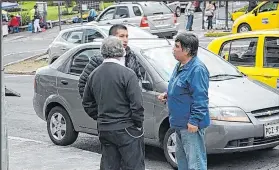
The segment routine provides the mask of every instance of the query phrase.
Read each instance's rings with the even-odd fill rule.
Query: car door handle
[[[272,78],[272,76],[268,76],[266,75],[263,77],[268,78]]]
[[[125,23],[129,21],[125,20],[122,22]]]
[[[61,83],[64,85],[68,85],[68,81],[64,80],[61,80]]]
[[[60,49],[64,51],[68,49],[64,47]]]
[[[105,23],[108,24],[112,24],[109,22]]]
[[[276,15],[275,12],[274,14],[270,14],[272,15]]]

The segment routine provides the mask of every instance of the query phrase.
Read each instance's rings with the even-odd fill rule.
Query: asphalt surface
[[[25,167],[29,167],[25,169],[75,169],[71,161],[81,161],[79,169],[89,169],[86,167],[96,167],[100,157],[100,155],[95,153],[100,153],[100,147],[98,139],[96,137],[84,134],[80,134],[76,142],[70,146],[62,147],[55,146],[50,140],[46,128],[46,123],[37,117],[33,109],[32,103],[33,91],[33,82],[34,76],[21,76],[5,75],[5,85],[10,88],[21,94],[21,97],[6,97],[6,109],[9,141],[10,153],[10,167],[16,167],[13,169],[23,169]],[[208,169],[211,170],[257,170],[275,170],[279,169],[279,147],[272,150],[265,150],[234,154],[208,155]],[[150,170],[170,170],[172,169],[166,161],[162,150],[151,146],[146,146],[146,168]],[[31,164],[35,166],[33,168],[29,168]],[[51,165],[45,164],[50,161]],[[73,156],[77,154],[80,156]],[[84,159],[81,157],[87,157]]]

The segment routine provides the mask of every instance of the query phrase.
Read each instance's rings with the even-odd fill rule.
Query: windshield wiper
[[[219,74],[215,75],[209,77],[211,78],[224,77],[244,77],[242,75],[238,75],[224,74]]]

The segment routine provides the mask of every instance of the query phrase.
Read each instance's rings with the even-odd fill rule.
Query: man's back
[[[136,124],[141,124],[138,126],[142,126],[143,116],[142,97],[141,90],[138,84],[138,80],[136,74],[130,69],[124,66],[119,63],[113,61],[114,59],[108,59],[107,61],[111,60],[113,62],[106,62],[106,61],[93,71],[90,75],[88,80],[88,84],[91,94],[85,91],[84,96],[84,101],[90,101],[91,96],[94,96],[97,106],[98,114],[97,118],[99,130],[117,130],[126,128]],[[88,88],[84,88],[87,90]]]

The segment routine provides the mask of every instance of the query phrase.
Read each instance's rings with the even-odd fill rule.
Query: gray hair
[[[189,55],[193,57],[197,56],[199,45],[199,40],[195,35],[191,33],[187,33],[183,32],[184,33],[180,33],[175,39],[175,42],[180,42],[182,49],[186,51],[189,51]]]
[[[104,58],[118,58],[123,57],[125,53],[125,49],[124,49],[122,41],[118,38],[114,36],[110,36],[106,38],[103,40],[100,50],[101,48],[101,53]]]

